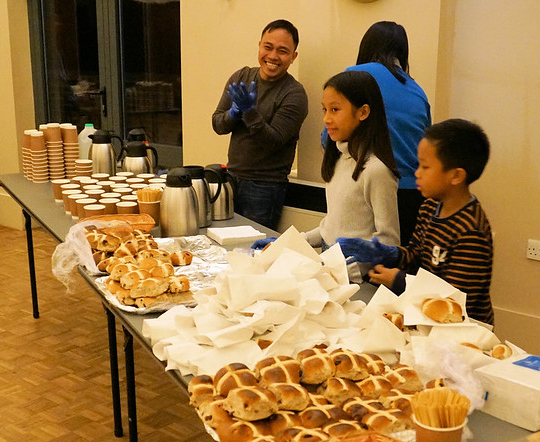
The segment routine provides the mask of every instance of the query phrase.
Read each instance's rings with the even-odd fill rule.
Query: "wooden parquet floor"
[[[40,317],[34,320],[32,312],[25,232],[0,226],[0,269],[2,277],[0,281],[0,442],[22,442],[125,441],[129,440],[123,348],[123,334],[117,329],[124,436],[120,438],[114,437],[113,426],[106,315],[98,297],[80,276],[77,293],[68,296],[64,287],[54,277],[51,270],[51,256],[57,244],[47,233],[40,229],[34,229],[34,244]],[[135,360],[139,441],[144,442],[181,441],[211,441],[194,411],[188,404],[185,392],[172,382],[158,362],[135,342]]]

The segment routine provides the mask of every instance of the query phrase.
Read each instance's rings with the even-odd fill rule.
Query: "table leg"
[[[123,326],[124,336],[124,347],[126,371],[126,382],[128,409],[129,433],[129,438],[130,442],[138,442],[137,426],[136,405],[135,377],[134,366],[133,341],[133,337],[129,331]]]
[[[29,270],[30,278],[31,290],[33,313],[33,317],[37,319],[39,315],[36,279],[35,268],[33,241],[31,220],[31,216],[23,209],[23,213],[25,220],[25,225],[27,244],[27,250]]]
[[[117,437],[122,437],[123,435],[120,393],[119,378],[118,361],[115,318],[113,313],[104,306],[107,317],[108,329],[109,351],[112,397],[113,406],[114,428],[114,435]]]

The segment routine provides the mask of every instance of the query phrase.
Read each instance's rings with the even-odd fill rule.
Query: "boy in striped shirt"
[[[415,273],[421,267],[440,277],[467,295],[466,309],[470,317],[489,324],[494,324],[494,316],[489,292],[492,270],[493,244],[489,222],[478,200],[470,193],[469,186],[480,177],[489,158],[489,142],[485,133],[477,124],[461,119],[450,119],[427,128],[418,148],[419,166],[415,174],[417,187],[426,199],[420,208],[414,233],[407,247],[388,246],[378,242],[377,237],[370,241],[354,238],[338,238],[340,245],[345,256],[360,262],[369,262],[375,267],[369,272],[370,282],[386,285],[398,295],[405,290],[405,273]]]

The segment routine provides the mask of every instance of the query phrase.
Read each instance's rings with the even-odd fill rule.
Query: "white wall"
[[[498,333],[519,342],[527,349],[540,355],[540,342],[532,337],[540,335],[540,262],[525,259],[527,238],[540,239],[540,101],[540,28],[537,21],[540,16],[540,3],[536,0],[522,0],[518,2],[502,0],[457,0],[456,8],[450,92],[450,116],[467,118],[475,121],[484,127],[491,141],[491,157],[484,174],[473,188],[486,210],[494,231],[495,258],[492,285],[492,298],[496,309],[496,328]]]
[[[225,162],[229,137],[216,135],[211,128],[211,118],[227,80],[234,71],[245,65],[257,66],[258,43],[261,31],[268,22],[278,18],[288,19],[298,28],[300,37],[299,55],[289,71],[305,86],[309,99],[309,114],[302,128],[298,151],[299,179],[320,181],[320,132],[322,128],[321,97],[323,84],[332,75],[355,63],[360,39],[371,24],[380,20],[392,20],[403,24],[408,32],[411,48],[410,62],[412,75],[422,84],[433,103],[435,96],[439,18],[439,0],[409,0],[406,4],[399,0],[383,0],[367,4],[351,0],[209,0],[204,2],[188,1],[181,2],[184,162],[194,164]]]

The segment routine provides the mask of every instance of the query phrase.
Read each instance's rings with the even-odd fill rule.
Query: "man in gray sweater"
[[[218,134],[231,134],[228,155],[228,169],[236,179],[236,191],[234,197],[235,212],[275,230],[279,221],[286,193],[288,178],[294,158],[296,146],[301,126],[308,112],[308,100],[303,86],[286,71],[297,57],[298,31],[291,23],[285,20],[277,20],[268,24],[262,32],[258,55],[259,67],[245,67],[237,71],[230,77],[212,118],[213,129]]]

